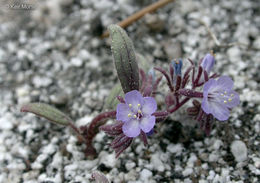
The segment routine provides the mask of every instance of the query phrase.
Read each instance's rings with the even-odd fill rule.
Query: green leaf
[[[119,102],[117,99],[117,95],[118,96],[124,97],[124,93],[123,92],[120,84],[119,83],[114,86],[109,95],[106,99],[105,104],[105,109],[114,109],[116,107]]]
[[[111,48],[113,54],[115,66],[117,71],[118,77],[120,81],[124,93],[126,93],[133,90],[139,90],[139,71],[137,63],[133,44],[131,40],[127,35],[126,33],[120,26],[116,25],[110,25],[108,28],[111,39],[112,39]]]
[[[47,104],[41,103],[28,103],[30,104],[23,105],[21,109],[21,112],[29,112],[35,114],[35,115],[43,117],[47,119],[56,124],[62,125],[66,126],[67,124],[68,126],[71,121],[71,119],[63,113],[57,109]]]

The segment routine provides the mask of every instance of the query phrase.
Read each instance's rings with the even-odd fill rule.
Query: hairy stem
[[[105,112],[100,114],[93,119],[88,128],[88,132],[87,136],[88,138],[93,137],[96,135],[96,131],[98,130],[99,126],[100,126],[104,124],[103,120],[104,120],[108,118],[115,118],[116,115],[116,111],[107,111],[109,112]]]
[[[179,109],[179,108],[187,102],[190,98],[188,97],[184,99],[173,108],[168,110],[169,113],[172,113]]]
[[[86,144],[86,140],[77,127],[71,122],[70,121],[69,126],[75,133],[76,133],[79,140],[85,142]]]
[[[104,120],[108,118],[115,118],[116,114],[116,111],[109,111],[100,114],[93,119],[90,124],[88,128],[87,127],[87,132],[85,137],[86,149],[85,154],[86,152],[86,156],[92,156],[96,154],[95,148],[92,145],[92,141],[96,134],[97,134],[98,130],[99,127],[105,123]]]
[[[203,93],[202,92],[198,92],[194,90],[186,89],[180,89],[178,92],[178,94],[189,97],[192,97],[203,98]]]
[[[155,67],[154,69],[162,73],[165,77],[167,81],[167,84],[170,89],[171,92],[175,91],[174,90],[174,88],[172,84],[171,80],[169,76],[166,72],[166,71],[158,67]]]

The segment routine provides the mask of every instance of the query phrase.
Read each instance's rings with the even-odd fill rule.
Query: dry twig
[[[193,19],[197,21],[206,27],[207,30],[211,37],[214,41],[217,47],[226,48],[228,48],[234,46],[248,46],[245,43],[235,42],[224,44],[226,43],[220,43],[220,42],[217,38],[216,36],[211,29],[207,24],[206,22],[201,19]]]
[[[159,0],[159,1],[146,7],[141,10],[130,16],[124,20],[118,23],[119,26],[123,28],[124,28],[130,25],[134,22],[136,21],[145,15],[145,14],[150,13],[164,6],[169,3],[175,1],[173,0]],[[102,35],[101,37],[103,38],[108,37],[109,34],[108,31],[105,31]]]

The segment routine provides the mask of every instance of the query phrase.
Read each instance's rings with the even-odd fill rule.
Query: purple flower
[[[230,77],[225,76],[221,76],[218,80],[211,79],[205,83],[203,90],[203,95],[202,108],[205,113],[210,114],[211,114],[220,121],[223,121],[228,119],[230,110],[232,108],[239,104],[239,95],[233,89],[232,91],[233,86],[233,82]]]
[[[207,72],[208,76],[211,71],[213,67],[215,62],[215,58],[213,54],[209,54],[209,52],[203,59],[200,65],[201,65],[201,67]]]
[[[122,121],[124,123],[122,129],[124,134],[129,137],[134,137],[138,136],[141,132],[141,130],[146,133],[150,132],[153,128],[155,124],[155,116],[151,115],[157,110],[157,105],[155,99],[151,97],[143,97],[140,92],[139,93],[136,89],[125,94],[125,103],[121,103],[117,105],[117,109],[116,118],[118,121]]]

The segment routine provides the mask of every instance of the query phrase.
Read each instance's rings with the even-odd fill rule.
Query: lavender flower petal
[[[228,119],[229,115],[230,112],[228,108],[222,104],[217,102],[211,102],[207,103],[209,104],[210,113],[216,118],[220,121],[224,121]],[[206,113],[205,110],[204,112]]]
[[[230,77],[226,76],[221,76],[217,81],[217,86],[219,87],[215,87],[216,89],[229,90],[233,88],[234,83]]]
[[[141,129],[140,131],[139,124],[139,122],[140,121],[136,120],[133,119],[129,121],[124,123],[123,127],[122,128],[124,134],[129,137],[137,137],[140,133]]]
[[[155,116],[146,116],[148,117],[143,117],[140,122],[140,128],[146,133],[147,133],[152,130],[155,124]]]
[[[203,96],[206,97],[208,96],[209,89],[214,85],[215,85],[217,81],[213,79],[209,79],[204,85],[203,90]]]
[[[142,105],[144,101],[143,102],[143,98],[141,94],[141,93],[136,90],[132,90],[134,91],[131,91],[125,94],[125,101],[127,104],[131,104],[132,107],[134,111],[137,111],[138,109],[138,104]]]
[[[144,104],[142,105],[142,109],[143,115],[150,115],[156,111],[157,109],[157,104],[154,98],[152,97],[144,97]]]
[[[126,122],[130,120],[130,118],[128,116],[129,113],[131,113],[131,111],[128,105],[126,104],[121,103],[117,105],[117,109],[116,118],[118,121]]]

